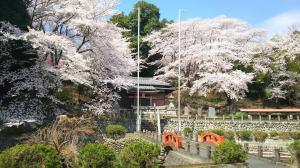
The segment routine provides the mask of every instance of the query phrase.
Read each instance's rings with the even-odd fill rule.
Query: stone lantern
[[[168,96],[169,104],[167,107],[167,114],[169,115],[176,116],[176,109],[174,103],[174,98],[172,94],[170,94],[169,98]]]

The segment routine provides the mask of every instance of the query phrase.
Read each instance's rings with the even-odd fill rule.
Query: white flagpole
[[[140,103],[140,99],[139,101],[140,97],[140,8],[138,8],[138,47],[137,51],[138,53],[137,55],[138,59],[137,57],[138,64],[137,81],[137,126],[136,131],[139,132],[141,131],[141,120]]]
[[[181,77],[181,9],[179,9],[178,14],[179,24],[179,28],[178,39],[179,37],[178,44],[178,48],[179,46],[178,53],[178,63],[179,61],[178,70],[179,68],[178,73],[178,132],[182,131],[181,130],[181,111],[180,102],[181,104],[180,99],[180,94],[181,88],[180,90],[181,81],[180,83]]]

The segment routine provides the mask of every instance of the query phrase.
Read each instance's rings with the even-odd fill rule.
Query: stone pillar
[[[275,148],[274,151],[274,162],[279,162],[280,160],[280,149],[279,148]]]
[[[281,119],[279,114],[277,117],[278,117],[278,121],[282,120]]]
[[[200,144],[198,142],[196,145],[197,153],[197,155],[200,155]]]
[[[287,120],[290,121],[290,117],[291,116],[287,115]]]
[[[206,120],[206,116],[204,116],[205,122]]]
[[[300,119],[299,120],[299,115],[297,115],[297,121],[299,121]]]
[[[187,141],[187,152],[190,152],[190,141]]]
[[[263,120],[262,119],[261,114],[259,114],[259,121]]]
[[[225,115],[222,116],[224,122],[225,119]]]
[[[244,120],[244,116],[242,114],[241,118],[242,122]]]
[[[244,149],[248,154],[249,150],[249,144],[248,143],[244,143]]]
[[[232,121],[234,121],[234,115],[232,113]]]
[[[258,152],[257,150],[258,153],[257,154],[259,158],[262,158],[263,156],[263,150],[262,146],[258,146]]]
[[[268,115],[269,121],[271,121],[271,115]]]
[[[211,146],[207,146],[206,148],[207,150],[207,158],[210,159],[211,159],[211,153],[212,155]]]
[[[196,114],[196,120],[198,120],[198,114]]]
[[[253,116],[252,115],[249,115],[250,117],[251,122],[253,120]]]
[[[292,120],[294,119],[294,118],[292,114],[290,116],[291,121]]]

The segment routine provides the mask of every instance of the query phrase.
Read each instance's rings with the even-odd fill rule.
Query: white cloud
[[[278,15],[266,20],[263,24],[262,26],[269,31],[269,35],[271,36],[275,34],[286,34],[289,30],[290,28],[295,29],[295,28],[299,29],[300,27],[300,10],[294,10],[292,11],[288,11],[284,13]]]

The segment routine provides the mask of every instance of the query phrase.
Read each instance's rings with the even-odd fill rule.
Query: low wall
[[[195,120],[183,119],[185,120],[181,120],[181,130],[182,130],[186,127],[190,127],[195,129],[193,130],[199,130],[218,129],[222,129],[234,131],[244,130],[261,131],[299,131],[300,129],[300,122],[294,121],[240,121],[212,120]],[[176,131],[178,128],[178,120],[176,119],[171,119],[166,121],[163,125],[163,131]]]

